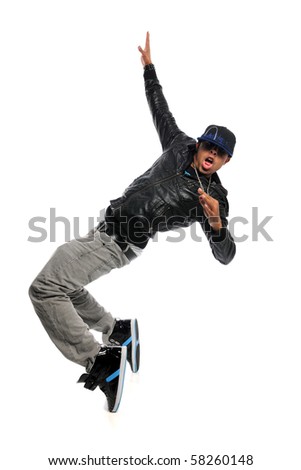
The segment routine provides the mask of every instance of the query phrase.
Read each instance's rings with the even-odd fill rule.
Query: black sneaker
[[[117,320],[112,333],[108,339],[109,344],[115,344],[127,347],[127,359],[130,365],[133,372],[137,372],[139,368],[140,362],[140,349],[139,336],[138,323],[136,319],[131,320]]]
[[[82,374],[77,383],[85,383],[84,387],[90,390],[94,390],[98,386],[107,397],[108,407],[110,412],[116,412],[120,403],[122,394],[125,372],[127,351],[126,347],[114,346],[102,346],[89,373]]]

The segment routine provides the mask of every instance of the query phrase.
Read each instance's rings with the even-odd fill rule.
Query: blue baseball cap
[[[203,135],[197,138],[198,142],[205,141],[213,143],[224,150],[231,158],[233,155],[234,149],[236,142],[236,138],[234,134],[230,130],[225,127],[214,125],[209,125],[206,129]]]

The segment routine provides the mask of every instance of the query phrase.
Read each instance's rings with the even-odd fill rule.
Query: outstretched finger
[[[145,50],[148,51],[150,50],[150,36],[149,32],[147,32],[146,37]]]

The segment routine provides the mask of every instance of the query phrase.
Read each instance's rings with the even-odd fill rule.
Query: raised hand
[[[140,51],[141,55],[141,60],[143,67],[152,63],[151,59],[150,44],[150,36],[149,32],[147,32],[146,37],[145,47],[144,49],[140,46],[138,46],[138,50]]]

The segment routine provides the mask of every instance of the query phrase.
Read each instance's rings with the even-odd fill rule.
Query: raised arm
[[[141,61],[144,68],[144,75],[146,95],[152,116],[154,124],[159,136],[163,151],[167,149],[178,135],[183,134],[178,127],[172,114],[169,109],[167,102],[163,94],[161,86],[157,77],[154,65],[152,63],[150,47],[150,35],[147,31],[145,47],[144,50],[141,46],[137,47],[141,54]]]

